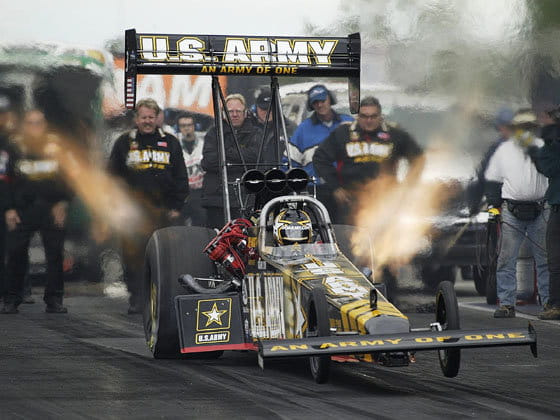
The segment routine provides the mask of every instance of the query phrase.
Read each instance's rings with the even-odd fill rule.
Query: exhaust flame
[[[365,249],[361,244],[365,243],[363,235],[369,235],[373,242],[376,268],[386,265],[396,267],[409,263],[415,255],[429,244],[429,236],[431,229],[433,217],[438,214],[450,196],[450,191],[447,185],[440,181],[425,182],[421,180],[422,161],[411,167],[406,181],[400,183],[394,176],[382,176],[368,183],[357,196],[358,201],[354,224],[360,228],[352,239],[353,252],[359,257],[366,258]],[[432,152],[425,153],[429,161],[444,159],[444,155]]]
[[[57,134],[52,134],[48,136],[52,141],[46,142],[41,141],[24,144],[29,150],[40,155],[57,161],[64,180],[72,191],[77,194],[90,211],[95,222],[95,228],[92,234],[95,240],[102,241],[111,233],[129,235],[149,229],[149,223],[145,213],[130,195],[125,184],[120,179],[116,180],[107,173],[106,169],[93,162],[86,147],[75,140],[63,137]]]

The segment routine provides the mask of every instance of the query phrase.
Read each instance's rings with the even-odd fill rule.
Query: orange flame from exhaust
[[[57,161],[64,180],[72,191],[77,194],[90,211],[96,224],[97,231],[92,232],[95,240],[103,241],[112,232],[125,235],[143,231],[149,228],[147,216],[131,196],[124,182],[111,176],[103,166],[93,162],[86,146],[72,139],[63,137],[57,134],[51,134],[47,137],[52,141],[45,142],[36,140],[30,143],[23,143],[29,150],[40,155]]]
[[[382,176],[373,180],[363,187],[357,197],[358,203],[354,218],[354,224],[359,227],[352,240],[353,251],[358,257],[367,258],[367,250],[362,244],[366,243],[363,235],[368,235],[372,240],[374,248],[375,267],[387,266],[399,266],[410,262],[415,255],[429,244],[429,236],[432,224],[431,219],[440,212],[443,205],[449,198],[450,192],[442,182],[420,182],[423,165],[423,160],[410,168],[406,181],[398,182],[394,176]]]

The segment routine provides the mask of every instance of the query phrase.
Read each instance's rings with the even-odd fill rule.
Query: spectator
[[[241,94],[231,94],[225,98],[226,111],[229,115],[232,127],[224,121],[224,138],[226,162],[232,165],[227,168],[228,183],[241,178],[244,172],[243,161],[247,164],[247,169],[254,168],[257,160],[259,145],[262,133],[252,119],[247,117],[246,100]],[[213,228],[221,228],[225,222],[223,203],[222,185],[217,132],[215,126],[206,133],[203,152],[202,167],[206,172],[203,183],[202,202],[207,211],[207,226]],[[241,204],[232,186],[230,184],[229,193],[231,216],[235,218],[241,216]]]
[[[486,192],[490,214],[501,214],[502,221],[501,236],[501,246],[498,257],[496,278],[498,297],[501,305],[494,313],[495,318],[514,318],[517,289],[516,264],[520,247],[527,234],[536,264],[538,293],[542,304],[547,305],[549,297],[549,276],[545,246],[545,233],[549,210],[544,207],[544,198],[548,183],[546,178],[538,172],[528,153],[528,146],[542,146],[543,140],[535,136],[534,132],[538,128],[536,115],[531,110],[519,110],[511,121],[513,133],[512,137],[500,145],[490,160],[485,175],[487,181]]]
[[[4,214],[11,200],[9,187],[10,183],[13,178],[13,169],[14,149],[10,142],[12,127],[11,117],[12,113],[10,99],[4,95],[0,95],[0,208],[2,216],[0,222],[0,300],[3,300],[6,291],[5,276],[5,256],[6,234],[6,226]]]
[[[323,143],[318,146],[313,159],[313,163],[321,181],[332,189],[339,205],[339,217],[334,223],[351,223],[353,214],[352,203],[356,203],[355,194],[364,184],[382,174],[396,176],[396,170],[398,161],[403,158],[407,159],[411,165],[415,162],[414,172],[421,170],[423,166],[422,149],[407,132],[390,126],[383,121],[381,113],[381,105],[375,97],[366,97],[361,102],[357,120],[351,123],[343,123],[333,131]],[[411,170],[409,177],[413,174]]]
[[[310,88],[308,92],[307,109],[314,112],[310,117],[306,119],[298,126],[289,143],[289,154],[293,167],[300,167],[304,168],[310,177],[315,177],[316,173],[313,163],[313,157],[317,148],[329,135],[333,131],[343,122],[348,121],[354,121],[351,116],[343,114],[339,114],[331,107],[336,104],[336,99],[333,93],[328,90],[324,85],[319,84]],[[317,185],[317,198],[324,203],[331,212],[337,207],[332,195],[332,190],[326,185],[319,182]],[[338,217],[334,214],[331,214],[334,220]]]
[[[272,101],[272,96],[270,88],[264,88],[258,96],[255,103],[255,114],[257,121],[257,125],[264,131],[266,126],[267,133],[265,142],[262,153],[261,162],[266,163],[272,163],[272,166],[277,166],[284,154],[285,146],[283,131],[279,121],[278,120],[279,134],[279,143],[273,141],[275,134],[275,128],[272,123],[273,119],[273,113],[271,109],[269,113]],[[296,128],[295,124],[291,120],[284,118],[287,135],[290,139]],[[268,113],[268,124],[266,123],[267,117]]]
[[[17,143],[19,150],[14,165],[14,178],[11,184],[11,201],[5,214],[8,233],[7,288],[2,314],[18,313],[18,306],[23,302],[24,280],[28,267],[28,255],[30,240],[35,231],[39,231],[42,237],[47,263],[47,282],[43,298],[46,305],[46,312],[59,314],[68,312],[63,305],[64,285],[62,263],[67,209],[70,193],[63,181],[57,157],[62,146],[58,137],[48,133],[48,124],[42,111],[32,110],[24,114],[22,134]]]
[[[151,217],[149,228],[123,239],[124,279],[130,294],[128,314],[132,314],[141,312],[143,266],[145,247],[152,232],[159,228],[179,223],[183,205],[188,192],[187,174],[180,144],[174,136],[157,127],[156,118],[161,109],[153,99],[144,99],[137,102],[135,117],[136,128],[120,136],[114,144],[109,160],[109,171],[126,182],[138,199],[138,202]]]
[[[539,316],[540,319],[549,320],[556,320],[560,319],[560,107],[550,112],[550,119],[543,129],[542,136],[545,144],[541,149],[533,148],[532,154],[535,158],[535,162],[538,170],[548,177],[549,186],[546,194],[547,200],[551,207],[551,211],[547,226],[546,241],[546,246],[548,258],[549,280],[549,298],[548,305],[545,305],[544,310]]]
[[[484,195],[485,187],[485,180],[484,175],[490,160],[498,147],[512,136],[511,121],[514,115],[513,111],[508,108],[503,108],[498,113],[493,124],[499,134],[498,138],[493,142],[484,156],[476,172],[476,179],[472,186],[469,189],[469,206],[471,215],[477,214],[480,210],[481,202]]]
[[[194,116],[187,114],[181,114],[177,120],[177,125],[179,132],[179,139],[182,149],[188,176],[189,192],[189,196],[185,204],[183,211],[186,220],[190,220],[190,224],[197,226],[206,226],[206,211],[201,202],[202,198],[202,189],[204,174],[201,165],[204,139],[198,136],[195,131],[196,122]]]

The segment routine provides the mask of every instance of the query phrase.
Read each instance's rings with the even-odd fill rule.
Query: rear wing
[[[225,76],[229,75],[242,76],[317,77],[347,77],[349,81],[349,100],[351,113],[357,113],[359,107],[361,42],[359,33],[352,34],[347,37],[307,37],[208,35],[159,34],[137,33],[135,29],[128,29],[125,35],[125,101],[127,109],[134,109],[136,101],[136,78],[138,74],[177,74]]]

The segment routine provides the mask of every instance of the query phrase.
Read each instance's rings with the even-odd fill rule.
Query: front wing
[[[533,355],[537,358],[537,339],[535,330],[529,322],[528,330],[516,329],[474,330],[452,330],[440,331],[414,332],[399,334],[390,334],[316,337],[291,340],[264,340],[259,342],[259,351],[262,358],[355,354],[380,352],[384,353],[393,352],[433,350],[442,350],[456,348],[467,348],[529,345]]]

